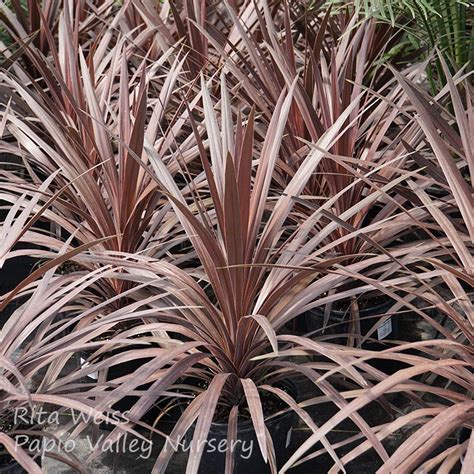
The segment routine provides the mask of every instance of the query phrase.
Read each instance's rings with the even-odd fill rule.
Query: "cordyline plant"
[[[408,79],[397,73],[397,78],[405,89],[416,114],[415,118],[424,132],[426,149],[418,153],[406,145],[417,165],[423,167],[426,175],[407,179],[408,183],[432,215],[442,233],[437,235],[446,251],[425,259],[424,268],[433,267],[437,274],[427,286],[416,288],[417,296],[426,304],[434,306],[440,315],[430,323],[439,327],[438,339],[405,344],[374,354],[361,356],[358,361],[367,361],[370,357],[402,361],[405,367],[368,390],[362,390],[347,407],[321,428],[317,435],[311,436],[301,448],[296,451],[283,469],[306,462],[322,451],[305,454],[329,429],[354,410],[359,410],[368,402],[389,393],[417,394],[404,409],[404,413],[393,422],[372,427],[381,441],[400,430],[408,430],[409,435],[376,472],[427,472],[436,468],[440,472],[448,472],[462,464],[461,472],[466,473],[472,468],[474,411],[472,374],[473,356],[471,347],[474,340],[472,294],[473,280],[472,241],[472,172],[473,158],[469,144],[472,140],[472,91],[468,76],[452,77],[442,57],[439,57],[448,81],[447,88],[436,98],[427,96]],[[349,462],[371,446],[365,441],[341,458],[342,463]],[[455,107],[454,116],[442,106],[443,100]],[[447,442],[449,436],[457,436],[459,441],[455,444]],[[349,365],[356,368],[359,362],[353,360]],[[438,321],[445,323],[440,328]]]
[[[180,3],[166,0],[158,3],[148,0],[143,0],[138,2],[123,2],[120,26],[124,33],[136,39],[143,37],[147,38],[149,44],[146,52],[153,61],[163,52],[179,44],[185,52],[185,67],[183,73],[191,82],[196,79],[203,67],[206,67],[209,60],[208,55],[208,41],[199,31],[194,22],[202,26],[207,21],[227,29],[222,18],[222,6],[219,1],[209,6],[206,2],[197,3],[186,1]]]
[[[115,42],[105,33],[95,39],[97,45],[87,58],[73,41],[72,22],[65,9],[58,17],[58,46],[51,44],[52,58],[47,58],[33,48],[26,48],[28,56],[43,72],[46,88],[32,80],[25,82],[7,73],[2,73],[8,102],[2,114],[2,128],[6,135],[0,146],[2,151],[20,157],[26,168],[27,176],[23,180],[18,176],[3,187],[12,202],[25,193],[31,197],[40,186],[45,176],[52,175],[44,195],[49,204],[41,218],[52,226],[53,233],[48,235],[30,232],[21,238],[57,251],[68,236],[74,235],[71,245],[77,247],[102,239],[101,249],[115,253],[143,253],[162,257],[183,239],[178,223],[173,217],[166,223],[170,208],[157,190],[157,185],[143,169],[142,164],[149,162],[144,148],[152,147],[166,163],[174,176],[196,155],[191,141],[181,140],[187,113],[177,114],[182,100],[172,96],[179,83],[184,61],[170,49],[149,67],[146,58],[136,64],[128,59],[137,46],[129,43],[126,37],[118,38]],[[100,280],[104,297],[108,298],[122,291],[125,282]],[[179,153],[174,146],[177,139],[183,143]],[[156,99],[149,99],[148,89],[157,95]],[[84,265],[91,270],[90,262]]]
[[[317,141],[327,128],[331,126],[357,96],[359,103],[348,120],[354,122],[352,128],[347,130],[331,151],[339,155],[363,154],[364,146],[356,145],[358,141],[371,141],[364,132],[374,126],[378,131],[383,112],[371,113],[370,106],[365,113],[361,113],[373,99],[368,95],[361,95],[364,86],[370,86],[381,94],[386,92],[387,73],[377,62],[385,47],[395,40],[390,31],[371,21],[359,24],[357,15],[351,14],[332,17],[330,9],[326,12],[322,10],[314,19],[314,31],[300,31],[298,24],[302,17],[288,7],[276,14],[265,1],[259,9],[255,9],[251,20],[243,14],[239,15],[230,4],[226,2],[228,14],[232,22],[232,31],[225,37],[219,29],[211,24],[203,32],[215,48],[217,60],[230,72],[228,81],[236,90],[239,99],[250,106],[256,104],[262,117],[269,122],[280,94],[298,77],[295,93],[295,102],[292,106],[286,126],[287,135],[283,142],[284,155],[277,169],[280,173],[293,174],[301,161],[302,138]]]
[[[63,457],[62,448],[66,442],[65,433],[70,432],[68,439],[73,439],[93,422],[96,429],[100,421],[119,426],[122,432],[147,440],[132,429],[126,417],[120,418],[116,411],[111,414],[110,404],[99,410],[99,400],[110,387],[104,376],[90,384],[87,377],[107,367],[123,364],[132,359],[157,356],[168,349],[127,352],[97,362],[96,353],[108,353],[108,349],[126,347],[131,344],[149,346],[150,338],[135,339],[137,335],[149,336],[157,325],[150,325],[131,333],[135,340],[126,339],[131,335],[116,330],[117,325],[130,324],[150,315],[150,309],[143,311],[143,306],[165,297],[166,293],[140,295],[135,298],[140,302],[129,305],[120,304],[118,310],[111,311],[123,294],[116,295],[110,300],[104,299],[96,290],[99,280],[124,279],[124,269],[119,266],[123,256],[116,258],[115,266],[104,264],[105,255],[86,251],[88,244],[69,250],[71,237],[58,252],[44,252],[47,261],[21,282],[9,293],[0,297],[0,313],[15,296],[22,302],[13,312],[3,326],[0,333],[0,376],[2,388],[0,399],[0,443],[18,463],[30,472],[42,472],[35,462],[45,455],[69,465],[80,472],[85,472],[82,463],[71,454]],[[10,257],[14,258],[23,251],[11,250],[32,227],[48,206],[48,201],[37,213],[33,210],[44,198],[45,191],[55,175],[43,184],[30,201],[25,194],[14,202],[0,229],[0,235],[8,237],[2,240],[1,263]],[[100,262],[99,269],[58,275],[58,267],[82,252],[86,261]],[[124,293],[124,297],[141,290],[140,280],[135,278],[133,287]],[[78,365],[76,359],[86,353],[91,354],[91,363]],[[101,243],[100,239],[89,243],[90,248]],[[62,427],[53,426],[58,420],[62,423]]]
[[[262,455],[274,473],[277,469],[273,443],[265,424],[263,393],[270,392],[296,413],[316,436],[321,432],[292,394],[283,389],[285,380],[299,373],[309,379],[324,395],[317,403],[329,400],[352,420],[383,461],[389,458],[388,454],[366,421],[354,410],[347,409],[348,401],[336,385],[347,376],[346,385],[352,388],[369,387],[384,380],[386,375],[364,362],[377,354],[285,334],[284,325],[320,297],[349,276],[366,284],[346,293],[348,297],[375,288],[385,291],[402,307],[416,308],[396,293],[408,283],[434,277],[428,272],[418,278],[411,275],[383,279],[384,272],[396,265],[404,269],[404,261],[416,261],[437,250],[437,243],[420,246],[420,250],[402,249],[392,255],[386,252],[362,262],[343,264],[340,257],[318,258],[318,246],[309,235],[313,222],[325,214],[318,208],[300,229],[288,223],[288,219],[301,192],[314,169],[341,133],[341,129],[351,112],[350,106],[309,153],[281,196],[275,196],[271,191],[272,173],[276,165],[295,86],[281,94],[262,147],[254,142],[255,115],[252,111],[244,126],[239,118],[235,124],[224,77],[222,77],[222,129],[208,92],[206,80],[201,80],[205,123],[192,122],[207,186],[196,186],[197,191],[190,199],[183,195],[157,154],[150,149],[150,159],[159,188],[167,197],[196,252],[200,266],[190,270],[141,258],[134,265],[127,260],[127,271],[137,275],[144,284],[157,275],[171,297],[164,299],[168,306],[154,315],[154,319],[170,326],[165,331],[180,335],[181,342],[170,337],[165,344],[179,352],[172,358],[155,358],[147,362],[106,395],[102,403],[114,403],[124,394],[146,384],[151,384],[128,414],[139,420],[163,393],[184,380],[197,396],[184,410],[170,437],[179,442],[195,422],[193,438],[196,446],[189,455],[187,472],[197,472],[209,431],[217,413],[223,413],[228,426],[228,442],[236,438],[237,422],[251,418]],[[165,470],[173,451],[164,448],[153,467],[159,472]],[[307,354],[328,357],[325,361],[298,363],[290,358]],[[319,439],[341,469],[342,465],[332,445],[324,437]],[[360,271],[370,264],[379,264],[380,274],[362,276]],[[225,470],[232,473],[234,460],[229,450]],[[122,433],[117,428],[108,436],[111,441],[119,439]],[[401,355],[400,361],[415,364],[419,359]],[[336,375],[336,381],[319,378],[328,371]],[[347,363],[358,362],[360,366],[341,369]],[[206,131],[208,152],[202,137],[204,127]],[[384,184],[386,190],[396,183]]]
[[[19,21],[5,13],[21,61],[2,72],[1,151],[19,156],[26,172],[2,171],[0,199],[10,207],[1,231],[0,263],[26,252],[13,249],[18,241],[42,247],[29,252],[49,260],[0,300],[0,311],[14,298],[27,299],[13,314],[1,332],[2,380],[7,388],[0,401],[7,411],[31,403],[50,403],[103,416],[125,396],[139,396],[126,417],[103,441],[117,441],[135,425],[144,426],[143,417],[162,397],[190,398],[170,436],[178,442],[195,427],[187,472],[197,473],[213,421],[226,421],[228,444],[237,438],[239,421],[251,420],[263,459],[275,473],[329,452],[337,473],[366,451],[375,450],[383,473],[436,468],[447,471],[464,456],[464,472],[472,465],[474,436],[454,446],[444,444],[447,436],[472,427],[472,306],[467,289],[472,285],[472,89],[462,71],[453,78],[441,57],[448,84],[436,97],[428,97],[411,83],[420,77],[418,64],[395,81],[377,65],[385,43],[390,46],[391,29],[348,13],[333,15],[316,2],[299,17],[301,2],[236,2],[160,4],[144,0],[117,6],[104,1],[102,10],[89,2],[85,13],[68,2],[43,2],[43,18],[36,2],[29,2],[30,18]],[[308,309],[349,299],[351,319],[357,319],[359,297],[375,290],[394,301],[387,315],[413,312],[434,328],[440,338],[406,344],[393,341],[381,352],[331,344],[326,337],[288,335],[288,323]],[[284,466],[278,466],[266,406],[269,395],[301,419],[310,434]],[[361,410],[375,401],[398,417],[382,424],[364,418]],[[316,392],[301,402],[287,383],[302,375]],[[346,419],[360,432],[336,444],[329,434]],[[327,403],[334,413],[322,424],[312,419],[306,408]],[[391,455],[383,442],[408,427],[415,430]],[[109,369],[133,360],[143,361],[136,371],[112,378]],[[374,360],[394,360],[400,369],[389,376],[375,367]],[[153,468],[159,473],[166,469],[173,451],[163,449]],[[71,259],[81,266],[64,276],[57,276],[58,266]],[[78,370],[63,372],[77,351],[85,359]],[[28,469],[36,469],[22,450],[17,460]],[[41,221],[53,224],[48,236],[34,226]],[[226,472],[232,473],[236,459],[227,451]],[[392,394],[402,394],[409,404],[400,409]],[[1,438],[9,450],[14,433]],[[87,426],[68,424],[76,435]],[[183,256],[177,244],[191,242]],[[80,380],[98,372],[98,382]],[[416,229],[418,241],[403,240]],[[444,106],[448,92],[454,113]],[[443,314],[444,321],[430,312],[431,307]]]
[[[473,91],[468,74],[453,78],[443,57],[438,55],[447,83],[448,97],[433,98],[426,95],[404,77],[397,75],[400,82],[406,90],[416,113],[416,120],[424,132],[429,150],[428,158],[414,152],[413,157],[419,164],[423,163],[426,171],[426,181],[409,183],[441,228],[448,241],[445,245],[451,250],[448,254],[428,260],[428,264],[442,271],[437,284],[421,295],[424,300],[435,306],[450,329],[449,339],[464,345],[462,353],[447,347],[442,349],[442,340],[436,349],[443,357],[453,357],[461,367],[463,361],[471,374],[473,361],[471,348],[474,341],[473,296],[472,289],[474,285],[472,249],[474,227],[472,212],[474,158],[472,154],[473,127],[472,104]],[[436,372],[429,374],[423,379],[423,383],[443,388],[444,393],[440,396],[450,403],[450,408],[440,413],[433,412],[430,420],[405,441],[393,455],[387,467],[401,469],[412,469],[419,465],[419,469],[429,470],[435,468],[448,471],[463,458],[463,472],[469,472],[474,454],[473,438],[474,412],[472,401],[472,377],[467,385],[462,383],[463,373],[461,368],[453,381]],[[456,433],[460,429],[459,444],[434,452],[449,434]],[[454,116],[443,106],[443,101],[454,107]],[[429,438],[425,437],[428,432],[434,433]],[[449,422],[445,414],[450,411]],[[433,406],[437,399],[427,406]],[[460,394],[467,396],[461,399]]]
[[[113,324],[100,322],[70,331],[71,326],[76,323],[81,314],[74,321],[67,307],[78,307],[77,297],[86,294],[89,287],[96,280],[108,276],[112,269],[106,268],[74,278],[63,276],[54,276],[58,264],[62,263],[62,256],[51,260],[50,268],[42,270],[43,276],[30,283],[26,282],[21,295],[27,300],[16,309],[2,328],[0,335],[0,380],[2,388],[0,396],[0,452],[4,461],[5,451],[29,473],[43,473],[37,463],[44,456],[67,464],[79,472],[86,472],[80,461],[71,452],[63,453],[66,426],[71,419],[70,427],[78,424],[78,420],[94,419],[98,422],[108,420],[108,410],[99,411],[96,407],[97,400],[101,393],[100,382],[91,387],[80,382],[89,369],[76,369],[75,353],[86,348],[95,349],[107,342],[92,342],[101,334],[109,331]],[[64,424],[58,433],[55,423],[62,420]],[[123,429],[127,432],[138,435],[124,423]],[[96,307],[94,311],[100,311],[100,307]]]
[[[289,10],[283,12],[281,25],[275,21],[274,16],[264,1],[262,10],[253,23],[244,23],[229,4],[228,11],[233,21],[233,34],[229,34],[225,44],[221,45],[218,30],[210,25],[204,32],[218,51],[233,80],[245,86],[237,92],[241,103],[257,103],[263,119],[271,120],[278,96],[283,89],[295,83],[294,100],[289,113],[283,147],[272,176],[274,183],[273,191],[278,195],[297,172],[308,153],[324,132],[345,114],[346,118],[340,134],[305,184],[300,197],[325,207],[344,222],[344,226],[325,215],[314,221],[310,231],[329,257],[344,255],[349,261],[385,247],[396,245],[416,228],[425,226],[424,221],[430,214],[412,205],[418,203],[416,196],[402,185],[401,176],[409,157],[401,142],[402,137],[417,149],[420,136],[415,126],[406,126],[399,118],[399,109],[392,104],[402,105],[405,99],[403,89],[391,80],[385,80],[386,76],[376,64],[383,46],[391,43],[390,32],[369,20],[356,27],[358,15],[331,17],[330,11],[323,17],[316,38],[301,38],[297,43],[292,33],[298,22],[292,24]],[[302,226],[312,213],[312,207],[298,204],[289,219]],[[347,235],[355,230],[362,231],[355,238],[347,239]],[[379,187],[391,182],[390,191],[381,191]],[[367,86],[377,87],[376,92],[366,92]],[[420,68],[414,68],[410,73],[416,77]],[[340,35],[330,34],[335,28]]]
[[[2,56],[1,66],[12,70],[16,76],[27,82],[30,77],[40,81],[44,79],[45,70],[33,60],[30,53],[32,50],[39,54],[48,56],[55,53],[55,40],[65,32],[60,32],[59,21],[60,14],[65,13],[72,19],[69,39],[72,43],[81,44],[82,49],[88,51],[90,46],[94,46],[94,39],[96,32],[104,29],[104,21],[113,24],[112,18],[117,9],[116,1],[112,0],[91,2],[80,0],[76,2],[70,2],[62,0],[43,0],[9,1],[1,1],[0,8],[0,49]]]

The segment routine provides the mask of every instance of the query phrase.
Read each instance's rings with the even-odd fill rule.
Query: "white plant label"
[[[383,322],[377,330],[378,341],[379,340],[381,340],[385,338],[391,334],[392,330],[392,323],[391,318],[388,318],[387,320]]]
[[[290,446],[292,433],[292,428],[290,428],[287,434],[285,448],[288,448],[289,444]]]
[[[88,366],[89,364],[86,360],[81,357],[80,358],[80,363],[82,368],[84,368]],[[98,379],[98,372],[94,372],[87,374],[88,375],[86,376],[96,380]]]

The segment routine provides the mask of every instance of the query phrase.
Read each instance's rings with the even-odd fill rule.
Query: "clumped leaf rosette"
[[[73,33],[75,23],[67,7],[57,13],[58,32],[48,31],[48,56],[32,45],[24,45],[25,56],[43,73],[43,81],[36,81],[25,72],[23,77],[12,72],[2,71],[2,80],[8,99],[8,105],[1,113],[1,151],[18,157],[22,165],[16,172],[10,172],[2,185],[5,200],[17,210],[40,211],[35,218],[50,227],[49,233],[29,224],[28,232],[24,229],[19,240],[58,252],[68,237],[70,248],[78,249],[93,242],[105,252],[129,254],[136,253],[163,258],[174,252],[184,239],[182,230],[144,167],[148,162],[147,147],[155,149],[174,177],[195,155],[192,142],[180,139],[186,131],[186,109],[176,90],[187,86],[182,81],[184,59],[177,48],[169,47],[154,63],[148,60],[134,61],[141,42],[130,43],[127,38],[108,29],[99,30],[95,39],[97,47],[90,50],[80,47]],[[107,300],[127,288],[124,281],[103,279],[96,283]],[[90,260],[79,263],[89,271],[97,268]],[[177,139],[182,143],[179,155],[173,148]],[[48,257],[44,252],[36,251],[35,255]]]
[[[339,423],[335,420],[350,418],[367,440],[366,449],[374,448],[382,460],[388,460],[389,456],[377,435],[356,410],[370,401],[370,397],[351,405],[347,399],[377,387],[381,397],[419,372],[415,365],[424,361],[423,357],[412,357],[395,348],[379,353],[342,347],[319,341],[285,334],[284,325],[308,306],[322,304],[316,299],[349,276],[363,281],[366,285],[352,290],[354,295],[375,288],[392,296],[400,307],[408,306],[429,319],[426,314],[398,295],[405,284],[432,278],[431,274],[383,280],[362,275],[361,270],[367,262],[341,265],[341,258],[317,258],[320,251],[317,239],[309,236],[311,220],[299,229],[288,225],[288,218],[308,178],[336,139],[351,111],[350,107],[312,149],[281,195],[273,196],[271,176],[277,160],[287,117],[292,103],[295,84],[282,93],[262,144],[254,143],[255,116],[253,110],[244,124],[239,120],[234,124],[233,111],[227,107],[226,77],[222,76],[222,107],[219,117],[207,91],[208,82],[201,78],[205,128],[191,119],[207,184],[208,198],[203,187],[190,198],[184,196],[155,152],[149,151],[156,182],[167,197],[195,250],[201,266],[190,270],[148,262],[147,271],[166,273],[177,310],[172,308],[156,315],[157,320],[170,325],[167,331],[181,335],[180,342],[168,340],[166,344],[174,349],[165,356],[149,361],[107,396],[110,401],[146,383],[152,383],[130,412],[133,419],[140,419],[164,391],[185,380],[188,386],[198,379],[195,389],[196,397],[185,409],[170,436],[179,442],[195,422],[194,440],[201,441],[207,438],[216,410],[227,413],[231,440],[239,416],[250,415],[262,454],[274,471],[276,467],[271,438],[265,426],[262,397],[263,392],[271,392],[300,417],[314,435],[314,444],[321,440],[339,468],[341,462],[325,435]],[[305,403],[297,400],[280,388],[285,378],[302,374],[322,392],[321,400],[333,402],[343,414],[336,416],[323,435],[304,409]],[[384,251],[374,258],[375,263],[404,269],[403,260],[423,259],[438,247],[432,243],[414,254],[413,248],[402,248],[399,254]],[[391,358],[414,367],[389,379],[392,385],[383,385],[387,376],[366,362],[375,358]],[[201,447],[191,453],[188,460],[188,472],[196,472],[204,449],[203,443],[196,443]],[[164,449],[154,465],[157,470],[165,469],[173,453]],[[300,356],[318,356],[299,364],[291,359]],[[308,447],[306,443],[291,459],[295,463]],[[340,385],[352,387],[351,395],[342,395]],[[113,441],[121,436],[116,429],[109,437]],[[322,212],[318,207],[312,216],[315,220]],[[335,217],[329,225],[342,225]],[[423,364],[423,372],[431,370]],[[207,142],[201,137],[205,130]]]
[[[228,440],[235,438],[238,420],[251,418],[263,457],[276,473],[276,459],[263,408],[266,394],[274,395],[308,427],[309,436],[280,471],[329,452],[336,473],[368,450],[376,451],[383,472],[452,467],[463,457],[463,469],[472,464],[474,438],[444,448],[446,437],[472,425],[472,303],[468,289],[472,284],[472,89],[463,70],[453,76],[440,56],[447,86],[434,98],[414,86],[424,65],[414,65],[394,79],[380,65],[380,55],[398,38],[391,29],[349,14],[333,14],[313,5],[303,23],[297,5],[223,2],[212,6],[164,2],[155,9],[150,0],[136,2],[100,2],[99,9],[81,11],[68,2],[43,2],[44,19],[37,7],[31,9],[31,23],[2,10],[19,49],[4,64],[2,91],[8,96],[0,114],[1,151],[18,155],[27,173],[2,170],[1,198],[10,208],[1,230],[0,263],[21,254],[13,246],[20,241],[42,245],[34,254],[50,260],[1,299],[0,309],[14,298],[27,297],[1,332],[5,399],[10,407],[49,403],[105,415],[110,406],[128,394],[140,395],[128,418],[107,436],[107,441],[118,440],[135,425],[159,398],[170,395],[181,401],[183,384],[193,396],[170,436],[179,441],[194,424],[194,440],[205,440],[217,415],[228,420]],[[351,300],[351,317],[357,318],[357,300],[375,290],[394,300],[389,313],[397,317],[413,311],[439,333],[439,339],[406,344],[388,341],[386,350],[375,352],[355,347],[336,346],[314,335],[310,338],[288,334],[287,323],[307,310],[345,298]],[[302,401],[283,389],[286,378],[306,378],[315,389],[314,396]],[[375,401],[398,417],[385,423],[370,423],[360,411]],[[144,360],[137,372],[110,381],[107,368],[135,359]],[[351,420],[359,432],[339,442],[332,441],[331,433],[343,420]],[[307,409],[325,402],[334,406],[334,414],[322,424],[312,419]],[[65,376],[63,369],[77,351],[88,351],[88,362]],[[414,432],[391,454],[383,443],[408,427]],[[374,358],[396,362],[401,369],[386,375],[371,364]],[[69,260],[78,261],[82,268],[62,277],[55,274],[59,265]],[[189,456],[187,471],[196,473],[203,453],[203,445]],[[34,227],[39,220],[52,223],[56,234],[46,235]],[[172,453],[163,450],[154,466],[161,473]],[[402,414],[392,395],[400,393],[409,404]],[[27,469],[35,469],[25,452],[18,459]],[[79,379],[98,371],[99,383]],[[301,33],[301,27],[316,26],[308,37]],[[368,222],[366,218],[376,204],[379,212]],[[226,472],[232,472],[233,458],[227,457]],[[433,307],[445,316],[444,321],[430,312]],[[13,438],[6,435],[1,437],[8,449]],[[419,239],[411,243],[404,239],[416,232]],[[38,386],[31,383],[39,372],[42,378]],[[117,355],[116,347],[132,348]]]
[[[304,250],[319,246],[319,252],[312,253],[312,258],[329,259],[345,256],[340,262],[346,264],[347,279],[328,288],[338,296],[328,295],[326,312],[330,311],[331,301],[344,299],[350,300],[352,287],[357,278],[351,270],[373,280],[382,274],[384,279],[400,277],[400,268],[405,265],[408,240],[416,233],[418,237],[428,233],[416,232],[433,226],[431,215],[422,207],[416,195],[405,186],[405,179],[416,176],[417,169],[409,168],[410,154],[400,141],[408,141],[415,150],[422,146],[417,124],[405,120],[399,111],[406,99],[405,91],[377,62],[384,47],[397,38],[374,21],[358,22],[358,14],[337,15],[321,12],[314,20],[318,27],[315,33],[301,34],[301,15],[291,6],[278,8],[265,2],[248,17],[242,9],[237,12],[232,5],[226,3],[227,12],[232,21],[232,31],[225,39],[212,24],[200,28],[226,69],[226,85],[235,88],[243,85],[232,99],[235,109],[257,106],[260,125],[256,130],[255,142],[258,147],[267,132],[282,93],[291,86],[294,90],[293,99],[285,124],[280,153],[272,170],[272,181],[269,193],[275,201],[287,190],[288,183],[304,170],[309,176],[302,189],[294,193],[293,198],[296,202],[287,216],[287,222],[305,229],[300,233],[299,244],[309,237],[314,238]],[[220,98],[218,109],[226,115],[231,108],[225,90],[219,89],[217,81],[208,81],[208,89]],[[397,262],[390,267],[370,258],[383,253],[390,248],[391,258]],[[312,169],[303,165],[309,153],[321,155]],[[423,68],[414,66],[408,69],[409,76],[416,81]],[[330,129],[338,130],[330,143],[323,138]],[[347,305],[355,315],[351,319],[358,320],[358,305]],[[427,250],[432,244],[428,238],[425,242]],[[286,253],[278,262],[287,262]],[[348,263],[361,263],[350,269]],[[303,253],[298,264],[307,256]],[[411,271],[404,268],[405,275]]]
[[[2,422],[0,441],[2,448],[28,472],[43,473],[38,463],[44,455],[68,465],[79,472],[86,472],[82,464],[70,450],[63,452],[62,448],[67,440],[73,440],[90,425],[91,420],[99,421],[110,421],[109,407],[100,409],[97,402],[105,388],[99,380],[91,386],[84,383],[84,377],[96,370],[95,364],[84,368],[79,367],[76,358],[81,351],[99,349],[108,343],[112,344],[116,341],[100,341],[100,336],[108,333],[115,323],[99,321],[94,324],[81,327],[78,323],[82,318],[87,319],[90,303],[85,304],[88,287],[101,278],[107,278],[114,271],[109,267],[76,277],[56,275],[57,266],[69,256],[65,253],[37,270],[36,277],[24,282],[15,289],[24,303],[18,305],[2,328],[0,334],[0,418]],[[122,426],[123,431],[141,437],[127,423],[126,419],[115,418],[111,422]],[[12,295],[5,295],[0,301],[0,308],[4,307]],[[128,343],[127,339],[119,341],[116,345]],[[100,313],[101,307],[97,305],[93,310]],[[62,420],[63,426],[53,426]],[[71,412],[77,414],[71,418]]]

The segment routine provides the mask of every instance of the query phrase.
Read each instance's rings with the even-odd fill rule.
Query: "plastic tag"
[[[391,334],[392,330],[392,323],[391,318],[388,318],[387,320],[383,322],[377,330],[377,334],[378,340],[382,340]]]
[[[89,364],[86,360],[81,357],[80,356],[80,360],[81,368],[84,368],[88,366]],[[94,372],[87,374],[88,375],[86,376],[96,380],[98,379],[98,372]]]

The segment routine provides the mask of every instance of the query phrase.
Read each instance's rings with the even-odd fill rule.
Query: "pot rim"
[[[295,412],[289,407],[282,410],[279,410],[275,413],[264,418],[265,422],[267,423],[275,424],[285,418],[294,416]],[[238,432],[242,433],[243,432],[253,431],[254,429],[253,423],[252,419],[247,419],[242,421],[238,421],[237,426]],[[223,431],[227,432],[228,427],[228,423],[224,422],[217,422],[213,421],[211,424],[210,432],[212,431],[216,432],[217,431],[221,432]],[[296,384],[291,380],[285,380],[283,384],[290,389],[292,398],[297,398],[299,393]]]
[[[381,295],[384,300],[374,305],[359,309],[359,314],[363,316],[376,314],[385,315],[386,311],[393,303],[393,299],[385,295]],[[329,316],[330,319],[340,319],[351,312],[348,309],[344,310],[338,309],[331,309]],[[323,306],[318,306],[307,311],[302,314],[309,314],[314,313],[318,316],[324,315]]]

